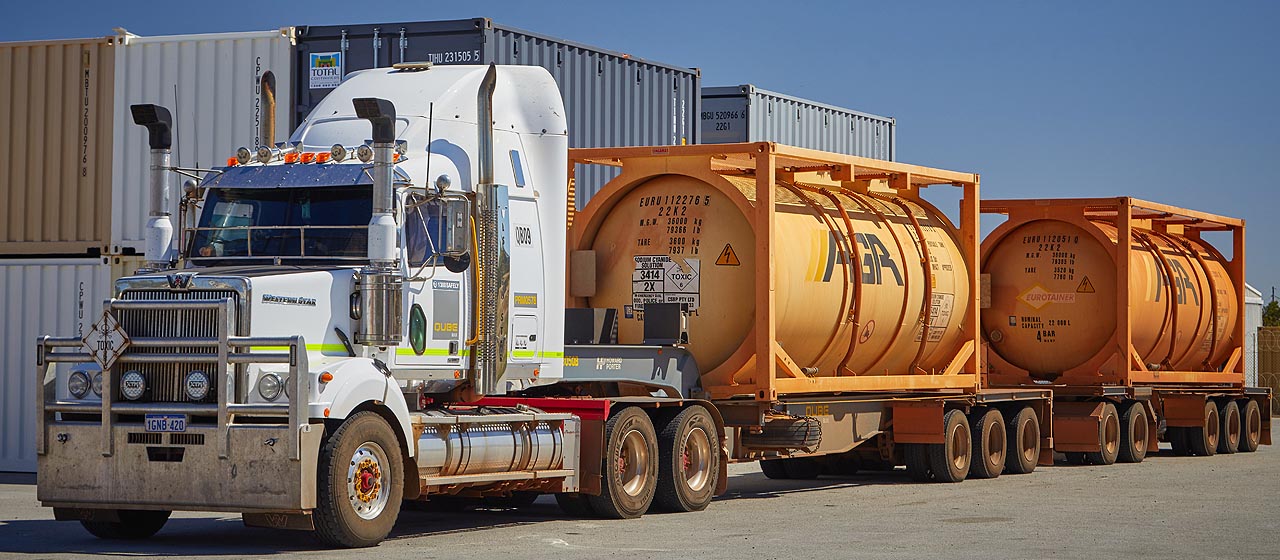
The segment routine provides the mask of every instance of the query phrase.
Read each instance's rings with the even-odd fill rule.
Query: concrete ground
[[[404,510],[390,539],[373,552],[381,558],[667,558],[969,558],[1212,558],[1277,558],[1280,551],[1280,450],[1265,445],[1258,453],[1202,458],[1172,457],[1167,450],[1137,465],[1041,467],[1033,474],[951,484],[914,484],[903,471],[804,481],[768,481],[754,464],[730,466],[730,493],[717,499],[705,512],[689,514],[653,514],[637,520],[569,519],[546,496],[525,510],[443,513]],[[9,476],[0,483],[0,556],[78,557],[88,555],[143,556],[347,558],[352,552],[323,550],[308,534],[244,527],[237,516],[213,514],[177,514],[157,536],[140,544],[98,541],[73,522],[54,522],[50,510],[38,506],[30,476]]]

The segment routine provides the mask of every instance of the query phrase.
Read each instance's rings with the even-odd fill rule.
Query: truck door
[[[441,228],[437,224],[442,218],[435,203],[426,202],[411,194],[407,201],[404,247],[407,280],[406,315],[408,319],[407,343],[396,350],[395,364],[402,367],[429,369],[455,369],[463,367],[463,336],[466,319],[464,311],[467,300],[466,292],[469,288],[465,271],[455,273],[447,269],[442,258],[435,256],[440,243]]]

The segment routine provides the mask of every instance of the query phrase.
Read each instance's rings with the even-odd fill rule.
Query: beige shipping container
[[[0,170],[0,255],[62,255],[91,253],[105,249],[110,236],[115,38],[106,37],[68,40],[0,43],[0,114],[0,153],[5,155]]]

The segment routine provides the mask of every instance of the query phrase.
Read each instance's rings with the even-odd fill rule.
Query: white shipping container
[[[168,108],[174,116],[174,166],[207,168],[224,166],[238,146],[254,147],[287,140],[292,112],[294,28],[271,31],[146,37],[120,33],[115,50],[115,69],[111,244],[111,254],[127,253],[129,247],[141,253],[145,245],[145,224],[149,209],[149,152],[146,131],[133,123],[129,105],[151,102]],[[172,213],[176,236],[179,225],[178,206],[183,180],[175,176],[171,184]]]
[[[35,446],[35,407],[36,391],[35,350],[37,337],[47,334],[53,336],[83,336],[101,314],[103,301],[111,297],[114,281],[118,278],[133,273],[142,263],[141,257],[0,260],[0,319],[0,376],[0,472],[34,472],[36,467]],[[60,379],[64,379],[69,368],[64,365],[59,369]],[[60,383],[61,397],[65,398],[65,383]]]

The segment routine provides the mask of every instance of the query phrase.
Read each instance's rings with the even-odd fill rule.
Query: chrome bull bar
[[[212,309],[217,311],[218,338],[130,338],[130,346],[142,348],[185,347],[216,348],[217,354],[133,354],[126,352],[109,368],[103,370],[101,403],[62,401],[57,399],[56,374],[52,366],[56,363],[93,363],[94,359],[84,348],[81,338],[43,336],[38,339],[36,367],[37,381],[37,455],[46,455],[49,442],[46,427],[56,413],[99,413],[101,418],[102,456],[112,456],[115,450],[114,427],[116,414],[160,413],[217,416],[217,433],[220,458],[229,458],[231,445],[229,434],[234,416],[281,417],[290,428],[288,441],[290,460],[302,460],[301,432],[309,429],[309,398],[312,384],[304,339],[301,335],[286,337],[250,337],[232,336],[229,320],[235,301],[230,298],[196,300],[107,300],[104,305],[105,312],[114,314],[117,310],[153,310]],[[151,403],[115,402],[114,391],[119,364],[140,363],[210,363],[216,358],[217,366],[213,369],[211,382],[217,388],[217,403]],[[237,393],[235,368],[239,364],[289,364],[289,403],[231,403]],[[287,352],[252,352],[252,347],[288,347]],[[77,349],[81,351],[57,351],[57,349]]]

